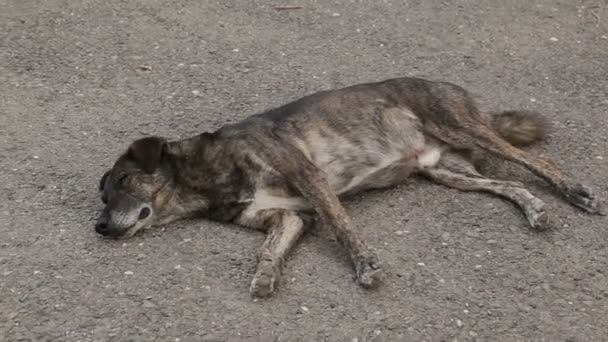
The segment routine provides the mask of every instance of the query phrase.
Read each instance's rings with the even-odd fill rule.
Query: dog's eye
[[[125,175],[121,175],[117,182],[118,184],[123,185],[126,181],[128,177],[128,175],[124,174]]]

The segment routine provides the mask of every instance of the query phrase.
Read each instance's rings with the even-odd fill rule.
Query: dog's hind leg
[[[257,214],[260,219],[267,228],[267,237],[257,253],[257,266],[256,273],[251,283],[250,292],[253,296],[261,297],[270,295],[276,288],[281,276],[283,264],[287,255],[302,234],[305,228],[304,222],[295,212],[288,210],[265,210]]]
[[[548,158],[537,156],[513,146],[493,131],[490,127],[481,126],[472,133],[478,146],[497,155],[526,167],[537,175],[543,178],[559,190],[571,204],[584,210],[590,213],[602,214],[599,201],[593,194],[590,189],[574,180],[573,177],[560,169],[557,164]]]
[[[422,170],[421,174],[440,184],[450,187],[465,191],[472,191],[487,192],[495,194],[505,198],[517,204],[523,211],[531,227],[538,230],[543,230],[548,228],[548,216],[544,208],[544,203],[529,192],[522,184],[518,182],[488,179],[477,172],[472,164],[464,158],[457,155],[448,153],[444,155],[438,165],[433,168]]]

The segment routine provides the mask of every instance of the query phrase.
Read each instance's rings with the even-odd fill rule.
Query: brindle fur
[[[354,227],[339,199],[368,189],[388,187],[401,183],[412,174],[421,174],[447,186],[466,191],[485,191],[499,195],[519,205],[533,229],[547,229],[548,219],[543,202],[530,193],[521,183],[488,179],[476,170],[470,157],[473,151],[484,150],[524,166],[553,185],[570,203],[591,213],[600,213],[598,201],[587,187],[581,185],[549,159],[534,155],[515,146],[533,142],[543,136],[542,123],[530,113],[508,112],[492,116],[480,112],[467,92],[456,85],[413,78],[398,78],[375,83],[362,84],[336,90],[319,92],[221,129],[185,140],[169,142],[159,136],[136,140],[102,179],[100,186],[106,206],[95,228],[100,234],[127,238],[140,229],[187,217],[201,217],[224,222],[231,222],[269,232],[267,238],[258,252],[258,267],[250,288],[252,295],[264,296],[273,292],[280,277],[283,261],[307,225],[306,212],[313,209],[332,230],[351,257],[359,283],[365,287],[377,286],[383,278],[379,260]]]

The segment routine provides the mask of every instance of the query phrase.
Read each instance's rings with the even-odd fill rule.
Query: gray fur
[[[157,137],[144,138],[133,143],[114,165],[111,172],[101,182],[102,194],[107,203],[96,229],[101,234],[116,237],[128,236],[140,229],[186,217],[199,217],[234,223],[268,232],[268,237],[258,254],[258,270],[251,286],[252,294],[262,296],[272,293],[276,288],[283,260],[304,230],[310,213],[315,212],[332,230],[351,257],[359,283],[365,287],[376,287],[384,278],[379,260],[354,227],[339,199],[370,189],[389,187],[400,183],[413,174],[422,174],[442,184],[467,191],[488,191],[518,203],[534,229],[546,229],[548,222],[544,205],[519,183],[487,179],[476,171],[469,157],[474,151],[485,150],[524,166],[556,187],[572,204],[592,213],[600,213],[599,203],[588,188],[581,185],[549,159],[533,155],[517,148],[504,139],[515,136],[528,142],[535,141],[535,120],[526,120],[526,113],[509,112],[508,120],[497,120],[479,111],[465,90],[453,84],[412,78],[399,78],[316,93],[288,104],[251,117],[239,123],[225,126],[217,131],[174,142]],[[148,217],[141,210],[142,206],[149,207],[152,214]],[[123,224],[143,215],[130,227]],[[495,122],[503,123],[497,131]],[[518,123],[526,124],[523,131]]]

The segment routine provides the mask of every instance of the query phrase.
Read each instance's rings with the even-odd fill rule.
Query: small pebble
[[[178,270],[182,268],[181,265],[177,265],[173,268],[177,270]]]
[[[477,337],[478,335],[476,332],[471,330],[470,332],[469,330],[469,335],[472,337]]]
[[[156,306],[153,302],[146,300],[143,303],[143,307],[150,308],[156,307]]]
[[[192,94],[197,95],[201,94],[200,93],[200,91],[198,90],[192,90]]]
[[[182,241],[184,242],[190,242],[193,240],[191,238],[187,238]]]
[[[463,326],[463,322],[459,319],[456,319],[456,324],[458,328],[461,328]]]
[[[338,17],[342,14],[338,13],[332,13],[332,16],[334,17]]]
[[[308,313],[309,311],[309,310],[306,306],[302,306],[301,309],[303,312]]]
[[[530,98],[530,102],[535,102],[538,101],[534,98]]]
[[[132,275],[135,273],[131,271],[125,271],[124,274],[127,275]]]
[[[548,40],[555,42],[559,41],[558,40],[558,38],[554,37],[552,37]]]
[[[603,36],[602,34],[601,39],[608,40],[608,36],[604,35]]]
[[[425,263],[421,262],[417,263],[418,266],[425,266]]]
[[[474,238],[479,238],[480,236],[480,234],[478,232],[474,231],[470,231],[466,233],[466,236]]]
[[[40,274],[41,272],[38,270],[36,270],[33,272],[36,276],[36,274]]]

